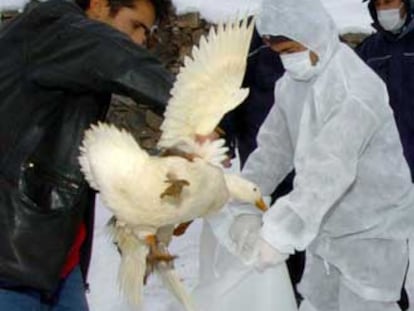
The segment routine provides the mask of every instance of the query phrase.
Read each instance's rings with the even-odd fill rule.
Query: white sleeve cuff
[[[273,247],[279,251],[279,252],[289,254],[294,254],[295,252],[295,248],[294,246],[287,243],[286,244],[287,239],[284,239],[284,235],[286,237],[283,233],[278,230],[275,230],[273,226],[268,225],[264,223],[261,230],[260,234],[261,238],[271,245]]]

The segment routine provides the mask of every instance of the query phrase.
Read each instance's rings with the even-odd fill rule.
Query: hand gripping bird
[[[267,209],[257,186],[237,175],[225,174],[220,164],[227,156],[223,140],[199,140],[200,136],[206,136],[213,132],[224,115],[240,104],[248,94],[248,89],[241,89],[254,23],[246,20],[230,22],[211,29],[207,37],[202,37],[198,47],[193,48],[191,58],[187,57],[174,85],[161,127],[162,133],[158,146],[165,156],[151,156],[140,148],[130,133],[102,122],[86,131],[79,159],[82,171],[90,185],[99,192],[103,204],[113,212],[116,218],[112,224],[112,232],[121,254],[119,277],[120,286],[131,303],[140,304],[143,284],[148,263],[154,266],[164,282],[188,310],[195,310],[190,299],[174,270],[153,263],[171,261],[174,257],[160,249],[157,236],[164,230],[168,239],[174,230],[181,230],[180,224],[187,223],[197,218],[204,217],[219,210],[231,199],[254,204],[263,210]]]

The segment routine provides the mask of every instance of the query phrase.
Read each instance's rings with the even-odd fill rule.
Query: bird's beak
[[[269,209],[268,208],[266,204],[262,198],[258,200],[255,203],[256,207],[262,211],[265,212]]]

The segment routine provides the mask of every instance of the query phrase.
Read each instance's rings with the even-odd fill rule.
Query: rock
[[[199,28],[201,23],[199,13],[188,13],[177,17],[177,26],[181,28],[190,28],[192,29]]]
[[[187,56],[191,55],[192,47],[193,46],[182,46],[179,53],[179,60],[182,64],[186,55]]]
[[[0,12],[0,25],[5,22],[9,20],[18,14],[18,12],[16,11],[3,11],[5,12]]]
[[[145,149],[149,149],[154,148],[159,137],[159,127],[156,126],[161,122],[155,123],[155,116],[151,120],[151,125],[149,125],[147,116],[148,112],[148,107],[136,103],[131,99],[127,97],[116,95],[113,94],[110,107],[107,116],[106,121],[116,125],[118,127],[126,130],[130,132],[138,143]]]
[[[145,119],[146,123],[151,129],[155,131],[159,131],[160,127],[162,123],[163,119],[162,117],[156,114],[150,110],[147,110],[145,115]]]
[[[206,31],[203,29],[198,29],[192,32],[192,41],[193,43],[197,43],[199,42],[201,37],[206,34]]]
[[[347,33],[342,35],[341,36],[341,41],[345,43],[351,47],[352,48],[354,48],[360,43],[367,37],[371,34],[363,33]]]

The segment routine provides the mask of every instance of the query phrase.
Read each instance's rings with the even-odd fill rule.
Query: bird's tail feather
[[[164,285],[179,301],[184,307],[186,311],[196,311],[193,301],[187,290],[181,281],[180,278],[174,269],[169,268],[158,265],[155,270],[157,274],[158,274]]]
[[[149,252],[149,247],[144,242],[140,240],[133,234],[131,230],[125,227],[115,227],[115,230],[112,230],[115,244],[116,243],[121,253],[121,261],[118,273],[118,280],[120,288],[129,303],[134,306],[139,306],[142,301],[144,281],[146,270],[146,259]]]

